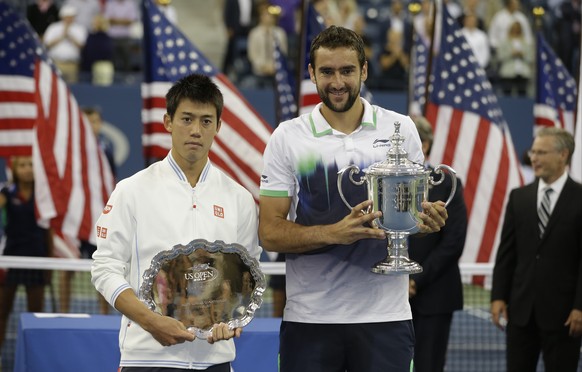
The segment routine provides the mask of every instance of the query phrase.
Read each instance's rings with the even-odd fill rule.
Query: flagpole
[[[543,17],[545,13],[544,7],[535,7],[531,10],[534,17],[534,28],[535,32],[534,45],[534,49],[537,55],[539,52],[540,45],[539,44],[539,34],[543,26]],[[537,96],[539,93],[538,85],[539,81],[539,62],[537,56],[534,60],[534,69],[535,73],[533,77],[534,96],[535,102],[538,102],[538,98]],[[532,124],[532,136],[535,136],[536,129],[535,120]]]
[[[295,100],[297,108],[297,114],[299,113],[299,109],[302,104],[300,100],[301,98],[301,84],[303,80],[304,70],[305,68],[304,63],[306,56],[307,28],[307,8],[309,5],[310,0],[301,0],[300,25],[300,43],[299,47],[298,60],[296,64],[295,95],[296,95]]]
[[[420,3],[415,1],[410,3],[408,7],[409,12],[412,16],[412,25],[409,31],[410,34],[406,36],[410,46],[408,54],[411,67],[417,65],[414,63],[412,63],[417,57],[414,52],[415,48],[415,38],[418,37],[415,32],[414,27],[414,20],[416,16],[420,13],[421,7]],[[414,75],[411,68],[409,68],[408,84],[407,105],[408,111],[410,111],[410,106],[414,99],[413,95],[414,93]]]
[[[432,18],[432,27],[430,37],[430,41],[427,65],[427,72],[425,84],[424,101],[423,110],[423,116],[426,116],[426,113],[429,100],[429,95],[430,77],[432,69],[434,51],[433,50],[434,46],[434,42],[436,31],[436,22],[437,18],[436,16],[438,11],[437,6],[439,0],[436,0],[432,3],[434,4]]]
[[[575,110],[575,121],[573,134],[575,146],[570,165],[570,175],[576,182],[582,183],[582,93],[581,95],[582,87],[582,58],[579,58],[577,90],[577,110]],[[582,47],[582,38],[579,45]]]

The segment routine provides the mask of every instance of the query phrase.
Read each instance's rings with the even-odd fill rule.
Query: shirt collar
[[[322,115],[320,110],[323,103],[318,103],[309,115],[309,120],[312,131],[314,137],[320,137],[331,134],[333,133],[333,129]],[[364,107],[364,111],[361,124],[360,125],[362,128],[367,127],[367,128],[376,129],[377,125],[377,121],[376,112],[373,106],[368,101],[361,97],[360,99]]]
[[[551,187],[555,195],[559,195],[561,192],[566,182],[568,175],[567,171],[564,171],[562,175],[555,181],[551,184],[548,184],[541,179],[542,178],[539,179],[538,188],[538,194],[542,193],[546,191],[546,189]]]
[[[180,181],[188,182],[185,174],[173,158],[170,150],[166,158],[165,159],[170,167],[172,171],[177,177]],[[207,162],[200,175],[198,183],[202,183],[205,182],[212,167],[212,165],[209,159],[207,159]]]

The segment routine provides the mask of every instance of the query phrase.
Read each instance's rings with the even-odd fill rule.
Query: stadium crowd
[[[580,2],[575,0],[444,0],[447,10],[458,20],[464,35],[499,95],[533,95],[535,52],[535,33],[539,28],[556,53],[572,74],[576,77],[580,50]],[[291,69],[295,69],[299,57],[301,0],[228,0],[208,2],[176,0],[155,0],[170,21],[177,25],[210,60],[224,71],[234,83],[243,88],[268,88],[274,79],[273,37],[277,41]],[[140,82],[143,67],[141,41],[142,36],[140,2],[136,0],[33,0],[24,1],[9,0],[24,13],[47,47],[50,55],[57,63],[69,82],[91,82],[102,85]],[[334,24],[353,29],[366,41],[369,66],[369,89],[403,91],[407,89],[411,60],[410,55],[414,29],[425,44],[429,46],[432,20],[430,0],[312,0],[326,25]],[[546,12],[536,20],[532,12],[535,7],[542,7]]]

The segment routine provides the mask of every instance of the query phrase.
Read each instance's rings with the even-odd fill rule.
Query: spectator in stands
[[[408,54],[404,49],[404,35],[399,31],[390,29],[387,31],[386,44],[379,57],[380,71],[376,84],[371,85],[381,89],[404,91],[408,83],[408,73],[410,61]]]
[[[410,46],[412,42],[412,21],[403,1],[401,0],[392,0],[390,3],[390,10],[386,30],[382,35],[381,39],[382,41],[382,45],[386,44],[388,34],[388,30],[391,30],[401,32],[404,37],[404,51],[410,51]]]
[[[284,29],[287,35],[288,40],[294,36],[298,36],[300,27],[297,23],[297,13],[300,12],[301,0],[270,0],[269,3],[273,5],[281,7],[281,13],[278,18],[278,26]]]
[[[516,21],[520,23],[523,36],[526,42],[533,46],[533,38],[531,26],[528,18],[520,9],[521,5],[519,0],[504,0],[505,7],[496,13],[491,20],[488,30],[490,44],[493,52],[496,53],[502,41],[506,39],[508,34],[509,30]]]
[[[449,335],[454,311],[463,309],[463,290],[458,262],[463,252],[467,229],[468,219],[461,181],[457,180],[456,191],[447,209],[449,217],[446,225],[439,232],[423,237],[414,235],[409,238],[409,257],[423,266],[423,272],[409,276],[409,291],[415,334],[415,351],[414,356],[416,372],[444,372]],[[429,157],[433,139],[432,127],[424,117],[413,117],[421,139],[425,159]],[[429,201],[445,200],[449,197],[452,187],[451,177],[445,177],[444,182],[429,189]],[[432,172],[430,176],[437,180],[442,176]],[[425,161],[430,170],[430,165]]]
[[[408,15],[409,14],[406,10],[404,4],[402,0],[392,0],[390,4],[390,11],[388,21],[388,25],[387,29],[389,29],[400,32],[404,35],[407,35],[407,33],[410,33],[411,22]]]
[[[103,131],[103,123],[104,125],[102,114],[100,108],[96,107],[84,107],[82,111],[83,111],[89,121],[90,125],[99,145],[103,151],[106,157],[114,178],[116,175],[115,152],[115,148],[113,143],[110,138],[105,135]]]
[[[58,7],[54,4],[52,0],[38,0],[33,4],[28,5],[26,13],[28,20],[33,28],[37,33],[41,39],[49,25],[55,22],[59,21],[59,11]]]
[[[32,157],[26,156],[16,156],[11,159],[12,182],[0,190],[0,208],[6,212],[6,221],[5,232],[6,240],[3,255],[8,256],[19,256],[48,257],[52,255],[52,239],[51,230],[39,225],[35,216],[34,178]],[[1,286],[0,311],[0,351],[4,340],[8,320],[13,307],[14,299],[19,285],[24,285],[26,290],[27,308],[29,312],[44,312],[44,294],[45,286],[50,283],[51,272],[46,270],[24,269],[16,269],[10,268],[7,273]]]
[[[479,21],[475,14],[467,13],[463,17],[463,26],[461,30],[464,36],[471,48],[480,66],[484,69],[488,67],[490,59],[490,45],[487,33],[478,27],[478,23]]]
[[[74,7],[77,11],[75,22],[83,26],[87,30],[91,30],[93,25],[94,18],[102,13],[100,0],[66,0],[64,4],[66,6],[70,6]]]
[[[572,180],[568,175],[568,169],[575,146],[573,136],[565,130],[555,127],[546,127],[537,132],[529,154],[537,181],[511,191],[505,212],[503,227],[494,268],[491,296],[491,312],[493,324],[506,332],[507,351],[507,372],[535,372],[541,351],[546,372],[577,372],[580,355],[582,328],[582,230],[579,223],[582,219],[582,185]]]
[[[89,122],[98,144],[104,152],[114,177],[116,176],[116,167],[114,159],[114,146],[112,141],[102,133],[103,121],[100,109],[96,107],[84,107],[82,110]],[[62,271],[60,277],[60,293],[59,300],[60,312],[67,313],[70,311],[70,303],[71,283],[75,273],[74,271]],[[87,259],[91,259],[97,247],[89,241],[81,241],[79,246],[80,258]],[[98,296],[99,306],[101,314],[108,314],[110,310],[110,306],[100,293]]]
[[[425,46],[431,45],[431,37],[433,30],[433,14],[434,8],[431,0],[421,0],[421,11],[414,17],[413,21],[413,25],[414,29],[418,34]],[[438,37],[434,37],[434,43],[438,43]],[[434,50],[438,50],[435,44]]]
[[[83,76],[90,77],[92,82],[97,85],[109,85],[113,82],[114,68],[113,64],[114,54],[113,40],[107,31],[109,27],[107,20],[100,14],[93,19],[93,24],[84,46],[81,52],[81,71]]]
[[[270,0],[270,4],[281,7],[281,13],[278,18],[278,25],[285,30],[287,38],[288,49],[288,53],[287,57],[288,67],[291,71],[295,71],[295,66],[298,60],[301,49],[300,30],[301,27],[298,23],[299,15],[301,11],[302,0]]]
[[[527,41],[523,33],[521,23],[516,21],[509,28],[507,37],[498,44],[497,53],[497,58],[499,65],[499,69],[498,73],[501,83],[502,92],[506,95],[517,95],[522,96],[526,95],[528,85],[533,74],[533,66],[535,51],[531,43]]]
[[[83,26],[76,23],[75,19],[77,11],[73,6],[63,6],[59,13],[61,20],[50,25],[47,29],[44,35],[43,40],[48,50],[48,54],[52,59],[57,67],[61,72],[64,79],[67,83],[74,83],[78,81],[81,50],[86,42],[87,35],[87,31]]]
[[[353,30],[361,36],[363,36],[366,25],[363,15],[361,13],[355,0],[337,0],[337,6],[339,14],[339,21],[336,25],[344,27]]]
[[[286,33],[281,27],[277,26],[278,8],[263,3],[259,8],[259,22],[257,26],[253,27],[249,33],[248,42],[248,57],[252,66],[253,74],[255,75],[257,88],[273,88],[275,72],[275,65],[274,54],[275,42],[277,42],[283,54],[287,55],[287,44]]]
[[[466,15],[473,15],[477,19],[476,23],[479,30],[485,31],[486,29],[484,20],[486,15],[486,5],[484,1],[478,0],[463,0],[462,13],[458,18],[459,23],[461,28],[464,27],[464,19]]]
[[[561,16],[556,19],[555,24],[555,28],[557,36],[556,41],[556,53],[573,76],[578,76],[579,72],[580,48],[580,39],[582,24],[581,19],[582,15],[581,10],[581,0],[566,0],[560,6],[560,12]]]
[[[336,0],[313,0],[312,3],[317,13],[322,17],[324,25],[328,27],[332,25],[337,25],[341,23]]]
[[[443,3],[447,9],[448,13],[450,14],[453,19],[458,19],[461,15],[463,11],[462,12],[462,7],[458,4],[456,0],[443,0]]]
[[[360,95],[360,86],[368,76],[362,38],[354,32],[343,27],[331,26],[320,33],[311,44],[309,73],[322,101],[312,112],[279,125],[270,138],[265,151],[261,185],[259,234],[265,250],[286,253],[287,301],[281,326],[280,372],[319,370],[356,372],[407,371],[412,368],[414,338],[408,294],[408,275],[385,276],[372,273],[369,268],[386,256],[386,235],[384,231],[369,227],[369,223],[380,216],[380,212],[364,213],[373,203],[365,197],[365,188],[349,188],[347,199],[358,204],[351,210],[344,205],[335,187],[338,169],[352,163],[363,167],[386,157],[386,147],[373,145],[374,140],[388,138],[394,131],[394,121],[401,121],[400,133],[406,138],[405,147],[411,160],[423,162],[423,157],[419,136],[410,118],[368,103]],[[447,213],[442,202],[430,203],[424,202],[419,228],[426,233],[438,231],[444,224]]]
[[[171,3],[172,0],[155,0],[155,1],[157,5],[160,10],[172,24],[176,25],[177,23],[177,12],[175,8]]]
[[[132,0],[108,0],[105,4],[104,15],[109,23],[109,34],[113,40],[114,50],[114,62],[115,70],[125,73],[132,71],[132,56],[134,43],[132,39],[132,25],[139,20],[139,10],[136,1]]]
[[[253,25],[253,0],[225,0],[224,11],[224,22],[226,27],[228,40],[227,49],[222,68],[223,72],[227,74],[233,72],[235,60],[239,59],[244,60],[247,56],[245,52],[247,48],[240,45],[245,44],[250,30]]]
[[[203,369],[210,372],[230,372],[230,362],[235,358],[235,345],[231,338],[241,336],[241,328],[230,329],[226,323],[213,324],[211,337],[204,341],[196,338],[181,321],[152,311],[137,297],[145,270],[151,267],[153,258],[159,253],[178,244],[187,244],[196,238],[240,244],[249,250],[251,257],[258,259],[261,252],[257,235],[257,210],[253,195],[208,161],[208,153],[221,125],[223,97],[219,89],[207,76],[194,74],[181,79],[172,86],[166,96],[167,112],[164,116],[164,127],[172,136],[172,147],[167,157],[133,176],[119,182],[107,203],[108,207],[98,219],[97,228],[102,232],[97,239],[97,251],[93,254],[92,279],[94,285],[114,307],[123,314],[120,335],[124,340],[121,349],[121,368],[133,367],[151,370],[169,370],[176,367],[184,369]],[[190,300],[196,303],[195,290],[187,291]],[[210,309],[211,303],[204,307],[197,304],[199,308]]]

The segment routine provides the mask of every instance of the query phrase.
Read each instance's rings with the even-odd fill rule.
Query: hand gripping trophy
[[[348,208],[353,209],[344,196],[341,185],[344,173],[349,170],[349,178],[352,183],[358,186],[367,183],[368,198],[374,202],[365,213],[382,212],[382,216],[374,220],[372,224],[386,232],[388,240],[387,257],[373,266],[372,272],[382,274],[413,274],[422,272],[422,267],[408,257],[408,236],[419,231],[418,224],[422,222],[418,214],[422,211],[421,203],[428,198],[429,185],[437,185],[443,182],[445,176],[441,169],[446,169],[451,177],[453,186],[445,206],[452,200],[456,190],[456,173],[450,166],[440,164],[433,171],[441,176],[436,182],[430,175],[431,171],[427,169],[421,164],[411,162],[407,157],[407,153],[402,147],[405,138],[400,135],[400,122],[394,122],[395,132],[390,138],[392,145],[385,161],[375,163],[363,170],[364,176],[358,181],[354,180],[353,175],[360,173],[360,168],[355,165],[349,165],[338,172],[337,186],[341,198]]]

